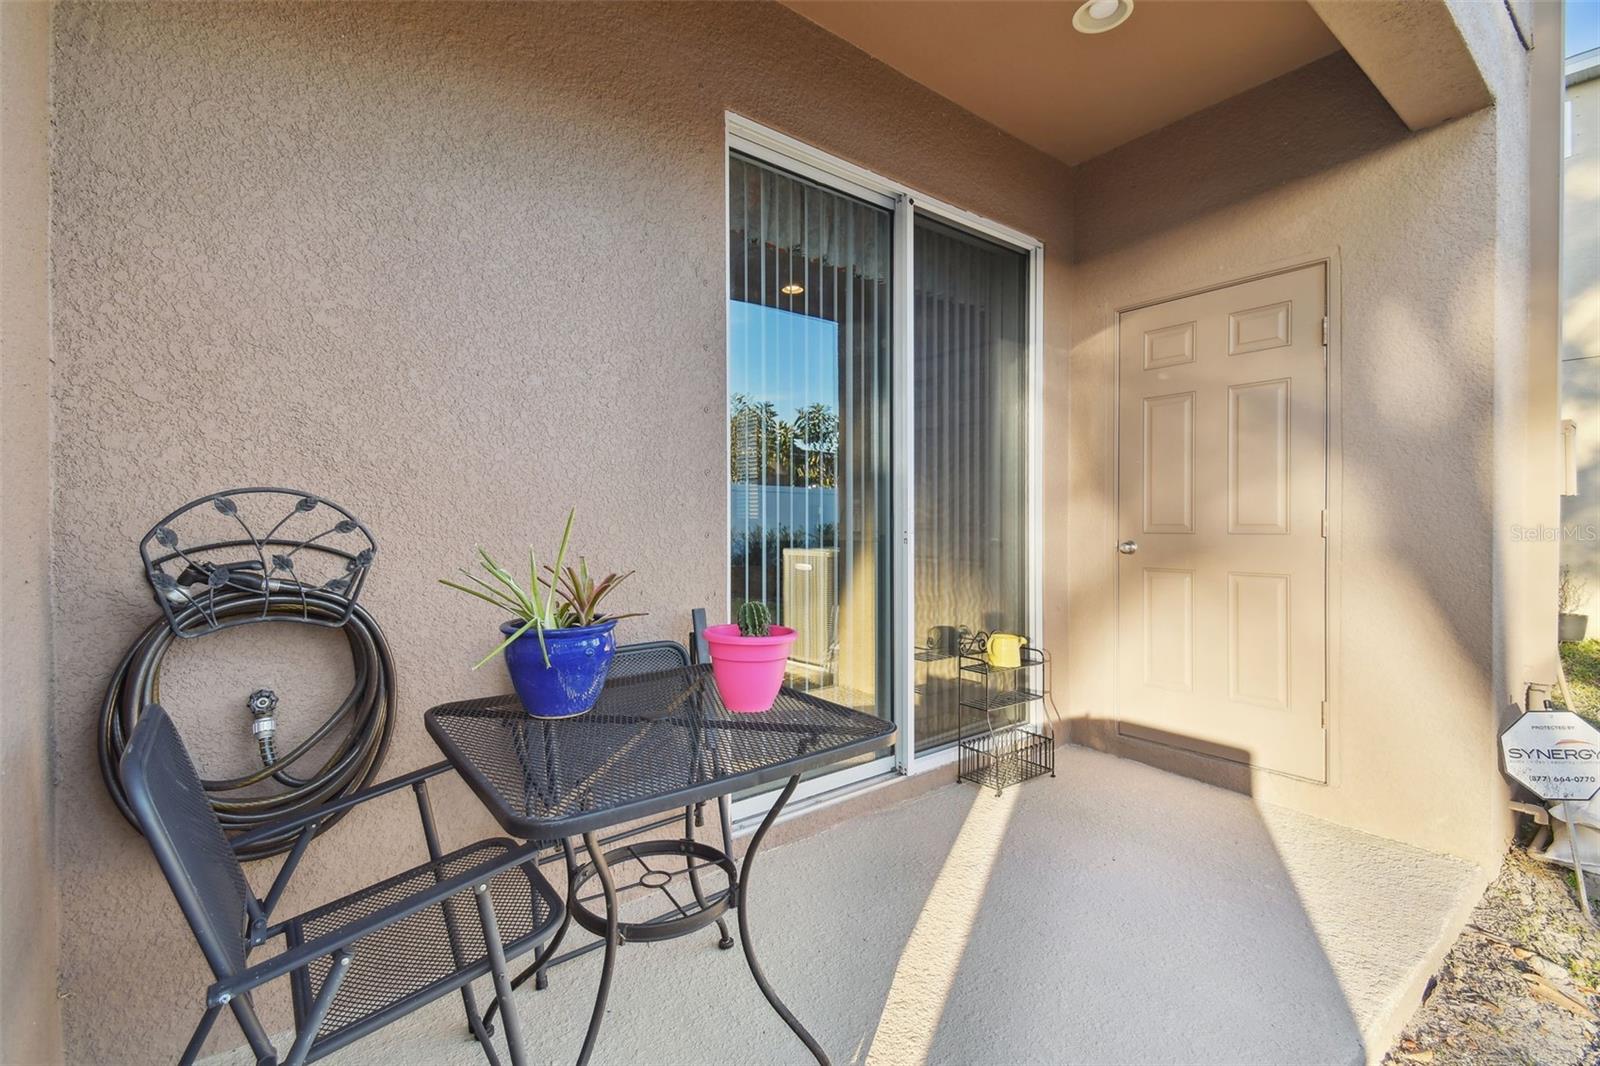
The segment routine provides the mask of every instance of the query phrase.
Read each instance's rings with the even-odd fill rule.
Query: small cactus
[[[766,605],[760,602],[752,601],[742,605],[738,613],[738,622],[741,637],[768,637],[771,623],[771,615]]]

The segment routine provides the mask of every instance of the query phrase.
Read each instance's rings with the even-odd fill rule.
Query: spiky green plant
[[[477,549],[479,566],[494,580],[488,582],[463,568],[461,572],[476,588],[441,578],[440,583],[489,603],[508,612],[524,623],[472,668],[480,668],[531,629],[537,634],[545,664],[551,665],[543,632],[565,627],[563,611],[569,609],[557,591],[541,574],[535,550],[529,545],[529,579],[526,589],[479,545]],[[575,515],[575,508],[570,510],[555,559],[555,568],[558,572],[563,565]]]
[[[479,564],[492,580],[483,579],[464,569],[460,572],[475,588],[442,578],[440,583],[475,597],[511,614],[525,623],[473,667],[482,666],[531,629],[537,634],[546,667],[550,664],[544,631],[582,627],[605,621],[640,616],[636,613],[608,615],[599,611],[600,602],[634,571],[611,573],[596,581],[590,574],[585,557],[580,556],[577,567],[563,566],[575,517],[575,509],[570,510],[553,565],[540,566],[534,548],[529,549],[529,583],[525,588],[481,547],[477,548]]]
[[[758,601],[750,601],[743,604],[738,611],[738,622],[741,637],[766,637],[770,635],[771,615],[766,605]]]
[[[552,580],[562,601],[562,627],[581,627],[595,624],[601,621],[641,616],[642,612],[608,615],[599,610],[600,602],[635,571],[612,573],[598,580],[594,579],[588,570],[586,557],[580,556],[578,567],[568,566],[561,570],[546,565],[546,584]]]

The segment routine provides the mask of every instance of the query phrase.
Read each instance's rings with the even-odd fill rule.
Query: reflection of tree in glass
[[[814,403],[796,412],[794,428],[795,437],[803,447],[801,459],[802,474],[807,484],[831,487],[835,484],[834,471],[839,428],[837,415],[833,409],[823,403]]]
[[[730,402],[730,477],[734,482],[748,484],[801,484],[819,487],[834,487],[839,430],[838,414],[826,404],[815,403],[797,411],[794,423],[782,420],[772,402],[752,400],[747,394],[733,395]]]
[[[778,418],[775,406],[769,402],[754,402],[747,395],[740,393],[733,396],[730,403],[730,478],[737,483],[755,483],[763,481],[764,454]]]

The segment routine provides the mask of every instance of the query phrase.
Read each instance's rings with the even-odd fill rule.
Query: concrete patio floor
[[[1382,1057],[1483,886],[1484,874],[1473,866],[1257,803],[1249,798],[1088,750],[1061,748],[1056,779],[1035,780],[998,798],[971,785],[950,785],[770,848],[758,859],[752,879],[751,927],[761,961],[776,989],[839,1063],[1359,1063]],[[710,931],[664,944],[623,945],[595,1064],[800,1064],[808,1054],[761,998],[738,951],[719,951]],[[532,1063],[569,1063],[577,1057],[601,963],[597,952],[553,970],[550,989],[517,993]],[[345,1064],[481,1063],[453,995],[331,1058]],[[250,1056],[232,1052],[210,1061],[243,1064]]]

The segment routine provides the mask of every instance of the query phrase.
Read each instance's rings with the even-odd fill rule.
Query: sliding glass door
[[[1028,563],[1029,255],[918,214],[914,232],[914,308],[912,432],[915,441],[913,571],[915,614],[915,745],[919,753],[956,739],[960,697],[959,660],[953,657],[962,630],[1028,634],[1029,580]]]
[[[730,607],[758,601],[799,634],[788,667],[788,683],[900,724],[900,765],[954,741],[961,712],[955,642],[962,630],[1032,634],[1035,581],[1031,537],[1032,286],[1036,246],[998,238],[958,212],[931,210],[865,172],[851,179],[848,165],[794,160],[761,142],[729,155],[728,435]]]
[[[765,602],[775,620],[798,631],[788,671],[789,683],[865,712],[890,716],[888,635],[890,422],[889,388],[893,349],[892,273],[893,213],[887,207],[857,199],[736,153],[730,159],[729,443],[731,592],[735,613],[745,601]]]

